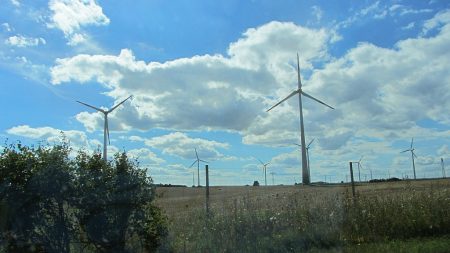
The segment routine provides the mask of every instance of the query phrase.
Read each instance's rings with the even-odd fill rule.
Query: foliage
[[[29,147],[20,144],[5,147],[0,157],[0,250],[11,252],[155,252],[167,234],[166,218],[153,203],[155,192],[151,179],[144,170],[138,168],[138,163],[129,159],[125,153],[116,154],[112,162],[105,162],[97,152],[91,155],[81,150],[75,158],[70,158],[71,148],[65,143],[51,147],[47,146]]]

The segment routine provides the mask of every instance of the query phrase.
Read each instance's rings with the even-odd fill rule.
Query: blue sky
[[[1,110],[0,137],[11,142],[19,140],[28,144],[58,141],[62,130],[75,149],[98,150],[103,144],[103,115],[74,102],[80,100],[98,107],[108,108],[130,95],[134,97],[110,115],[111,144],[108,148],[110,157],[114,152],[125,150],[147,168],[156,183],[192,184],[193,168],[188,168],[195,159],[194,147],[198,150],[200,158],[209,161],[212,185],[241,185],[265,180],[258,159],[269,163],[268,172],[274,172],[275,184],[290,184],[301,181],[300,152],[293,143],[300,143],[298,101],[293,98],[268,113],[267,109],[296,88],[295,60],[299,52],[304,91],[337,108],[333,111],[306,98],[304,102],[306,141],[314,140],[310,150],[311,181],[344,181],[348,173],[348,161],[358,161],[363,155],[361,177],[368,179],[371,171],[374,178],[413,176],[410,154],[399,152],[408,148],[413,137],[417,156],[416,167],[418,177],[441,177],[440,158],[450,165],[450,70],[450,2],[437,0],[421,1],[134,1],[53,0],[45,1],[0,0],[0,106]]]

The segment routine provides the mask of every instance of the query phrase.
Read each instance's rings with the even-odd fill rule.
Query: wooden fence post
[[[355,191],[354,178],[353,173],[352,162],[350,162],[350,174],[351,178],[352,194],[354,198],[355,196]]]
[[[210,193],[209,188],[209,170],[208,165],[205,165],[206,173],[206,212],[208,217],[209,215],[209,197]]]

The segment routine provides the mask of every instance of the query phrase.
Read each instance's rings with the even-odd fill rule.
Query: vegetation
[[[47,146],[29,147],[19,144],[6,146],[0,156],[0,252],[155,252],[162,243],[167,234],[166,219],[158,207],[153,204],[155,193],[151,178],[147,176],[146,171],[139,169],[136,161],[131,161],[125,153],[116,154],[111,162],[105,162],[98,153],[90,154],[80,150],[74,158],[70,156],[72,149],[65,143],[51,147]]]
[[[170,236],[176,252],[343,252],[361,252],[400,251],[404,245],[404,252],[444,252],[450,242],[450,191],[448,182],[423,184],[419,187],[409,182],[393,182],[389,184],[402,184],[402,188],[392,189],[372,188],[372,190],[360,191],[356,199],[351,198],[351,194],[342,186],[339,191],[329,187],[313,187],[281,194],[287,187],[273,194],[250,195],[249,187],[230,201],[221,200],[213,203],[213,214],[208,220],[201,206],[178,207],[179,211],[186,209],[182,216],[171,214]],[[436,238],[430,243],[424,246],[419,242],[428,238]],[[266,187],[275,192],[277,187]],[[160,202],[163,207],[168,203]]]

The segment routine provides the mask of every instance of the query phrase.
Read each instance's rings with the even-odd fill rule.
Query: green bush
[[[166,218],[154,204],[155,190],[145,170],[139,169],[137,162],[129,159],[125,153],[116,154],[111,162],[104,161],[99,153],[89,154],[80,150],[74,159],[70,157],[72,149],[65,143],[53,147],[47,146],[29,147],[19,144],[6,146],[0,156],[0,251],[17,252],[155,252],[167,236]]]

